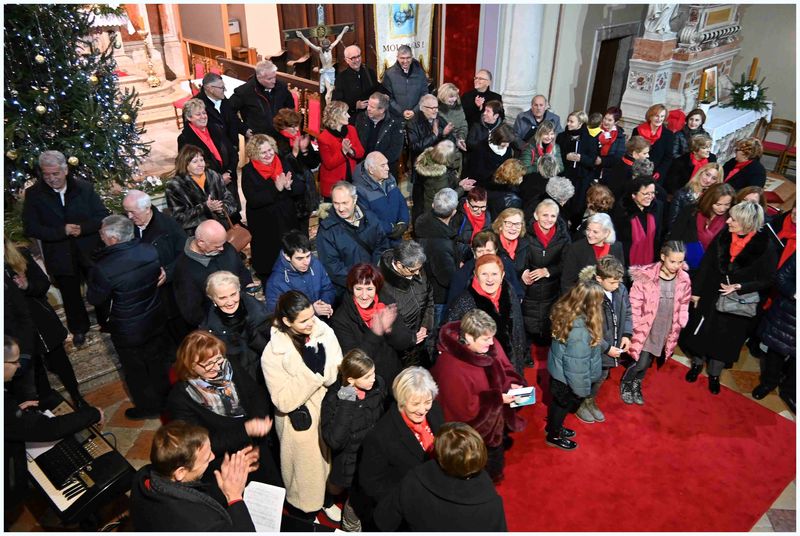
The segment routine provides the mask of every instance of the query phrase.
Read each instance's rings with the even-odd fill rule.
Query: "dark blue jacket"
[[[778,291],[778,296],[773,302],[760,326],[759,331],[762,342],[773,351],[783,355],[796,356],[796,301],[795,297],[796,289],[796,254],[793,254],[778,271],[776,275],[774,288]]]
[[[86,297],[90,304],[98,305],[110,300],[111,304],[108,323],[113,343],[123,347],[133,347],[142,345],[154,335],[162,330],[164,322],[157,285],[161,267],[157,250],[152,245],[144,243],[135,238],[127,242],[115,244],[100,251],[90,272]]]
[[[290,290],[297,290],[305,294],[311,303],[321,300],[328,304],[333,305],[336,294],[336,290],[320,260],[312,255],[311,263],[307,272],[301,273],[294,269],[282,252],[276,260],[266,285],[265,296],[267,313],[273,314],[279,297],[284,293]]]
[[[406,224],[410,222],[408,207],[405,199],[397,185],[395,178],[390,175],[382,184],[378,184],[375,180],[370,177],[365,168],[364,162],[360,162],[356,167],[353,173],[352,182],[357,188],[359,205],[373,212],[379,219],[381,227],[387,236],[392,232],[392,226],[400,221]]]

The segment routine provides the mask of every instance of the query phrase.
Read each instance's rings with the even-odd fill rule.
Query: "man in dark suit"
[[[25,233],[28,237],[40,240],[47,272],[61,293],[69,330],[73,335],[73,345],[81,346],[90,327],[89,317],[81,295],[81,283],[85,279],[92,264],[91,254],[100,244],[98,233],[102,220],[109,212],[89,182],[69,177],[65,155],[58,151],[43,151],[39,157],[40,180],[26,190],[22,217]],[[95,309],[99,325],[104,326],[107,310],[100,306]]]
[[[240,115],[248,130],[253,134],[260,133],[268,134],[274,138],[279,134],[273,126],[273,118],[281,108],[294,109],[294,100],[285,83],[277,79],[277,67],[270,60],[263,60],[255,65],[255,74],[244,84],[237,88],[230,100],[231,109]]]
[[[499,93],[494,92],[489,89],[492,82],[492,73],[484,68],[476,72],[474,79],[474,88],[464,93],[461,99],[463,109],[468,125],[480,122],[485,103],[495,100],[502,103],[502,97]]]
[[[214,73],[208,73],[203,77],[201,91],[196,97],[203,101],[206,106],[209,124],[217,125],[227,136],[231,144],[238,153],[239,147],[239,135],[248,137],[252,134],[240,119],[232,108],[230,99],[225,97],[225,86],[221,75]]]
[[[360,48],[354,44],[345,48],[344,57],[348,66],[337,74],[335,86],[333,93],[333,100],[347,102],[351,125],[355,123],[357,112],[367,109],[368,97],[380,87],[375,71],[362,63],[362,53]]]
[[[364,148],[366,154],[377,151],[384,155],[388,161],[393,175],[397,176],[397,165],[403,149],[404,141],[404,122],[398,118],[388,113],[389,107],[389,97],[382,93],[376,92],[368,97],[366,110],[358,115],[355,124],[358,136]]]

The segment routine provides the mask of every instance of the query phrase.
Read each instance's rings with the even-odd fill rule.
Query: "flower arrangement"
[[[730,102],[724,105],[726,107],[733,107],[738,109],[762,111],[768,108],[765,91],[768,88],[764,87],[765,77],[759,82],[753,79],[746,80],[743,72],[740,82],[734,82],[730,95]]]

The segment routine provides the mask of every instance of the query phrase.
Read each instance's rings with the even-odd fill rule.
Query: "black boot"
[[[574,450],[578,445],[573,441],[561,436],[557,437],[551,436],[549,433],[546,439],[546,444],[550,446],[556,447],[565,450]]]
[[[685,376],[685,380],[690,383],[695,383],[703,369],[703,364],[692,364],[691,367]]]
[[[752,392],[753,399],[760,400],[764,398],[774,390],[774,387],[771,387],[762,383],[761,382]]]
[[[720,393],[721,386],[720,385],[719,376],[708,376],[709,382],[708,384],[709,390],[712,394],[716,395]]]

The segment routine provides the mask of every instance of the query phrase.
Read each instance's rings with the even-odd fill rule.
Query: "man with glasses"
[[[492,81],[492,73],[484,68],[476,72],[474,79],[474,88],[464,93],[461,99],[463,109],[467,122],[469,126],[480,121],[485,103],[495,100],[502,103],[502,97],[499,93],[494,92],[489,89]]]
[[[221,75],[214,73],[208,73],[203,77],[201,90],[197,96],[205,104],[209,124],[217,126],[226,136],[235,149],[233,156],[233,170],[238,163],[239,135],[249,137],[252,133],[247,128],[232,108],[230,100],[225,97],[225,85]]]
[[[332,100],[344,101],[347,105],[351,124],[355,124],[357,113],[367,109],[368,100],[370,95],[379,89],[379,85],[375,71],[363,63],[361,48],[355,45],[350,45],[344,49],[344,56],[347,67],[338,72]]]
[[[382,83],[390,97],[391,114],[409,120],[414,117],[414,112],[419,109],[419,101],[422,96],[428,93],[429,84],[426,74],[417,60],[413,58],[411,48],[407,45],[400,45],[397,50],[397,63],[392,66],[385,71]]]

